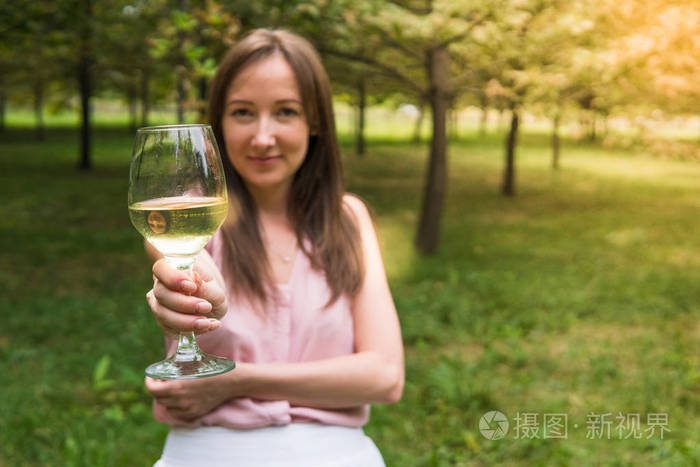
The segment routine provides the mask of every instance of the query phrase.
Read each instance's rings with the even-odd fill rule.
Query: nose
[[[263,152],[274,146],[275,142],[274,123],[270,117],[263,115],[258,119],[257,126],[252,142],[253,147],[256,151]]]

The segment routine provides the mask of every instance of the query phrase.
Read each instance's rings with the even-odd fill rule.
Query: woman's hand
[[[154,287],[147,295],[147,301],[159,325],[165,334],[169,336],[175,336],[181,332],[191,332],[202,333],[216,329],[221,326],[219,319],[225,315],[227,308],[227,303],[223,281],[214,263],[208,255],[203,254],[198,257],[194,267],[193,277],[172,267],[165,259],[158,259],[153,266]]]
[[[157,402],[166,408],[169,414],[177,419],[190,420],[206,414],[231,398],[226,381],[226,374],[199,379],[183,380],[157,380],[146,376],[145,381],[146,387]]]

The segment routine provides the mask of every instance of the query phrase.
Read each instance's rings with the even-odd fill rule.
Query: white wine
[[[152,245],[164,255],[170,257],[183,257],[194,256],[203,248],[225,219],[227,211],[227,199],[219,197],[201,197],[180,196],[154,199],[129,205],[129,213],[132,224]]]

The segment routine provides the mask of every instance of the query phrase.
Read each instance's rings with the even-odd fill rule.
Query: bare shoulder
[[[343,202],[344,206],[355,218],[359,227],[363,227],[372,224],[372,215],[370,214],[370,210],[364,200],[363,200],[355,194],[347,193],[343,195]]]

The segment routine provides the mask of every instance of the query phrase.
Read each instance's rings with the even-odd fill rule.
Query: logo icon
[[[509,423],[507,418],[501,411],[489,411],[482,416],[479,422],[479,428],[481,433],[486,439],[493,440],[498,440],[504,438],[508,431]]]

